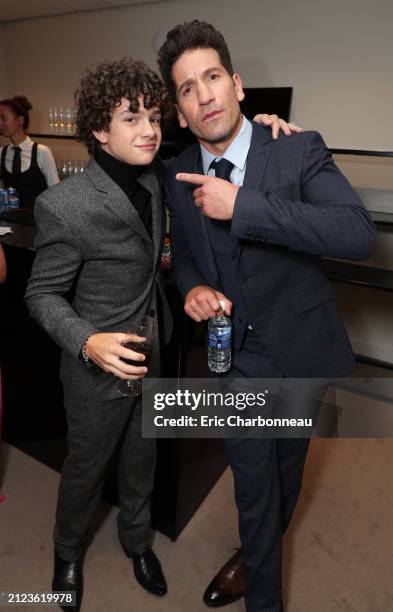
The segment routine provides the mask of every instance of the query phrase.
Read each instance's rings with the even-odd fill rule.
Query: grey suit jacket
[[[116,386],[118,379],[96,366],[88,368],[78,357],[86,337],[94,331],[125,331],[129,322],[155,306],[157,287],[162,295],[166,335],[171,331],[170,313],[164,296],[159,267],[165,228],[165,216],[160,187],[155,168],[151,165],[138,181],[151,193],[152,217],[152,240],[148,234],[137,212],[125,194],[93,159],[83,174],[77,175],[47,190],[36,200],[35,213],[38,230],[36,241],[37,251],[26,293],[26,300],[31,314],[63,350],[61,372],[65,394],[74,399],[89,398],[102,401],[118,397]],[[157,357],[152,360],[151,373],[157,373]]]

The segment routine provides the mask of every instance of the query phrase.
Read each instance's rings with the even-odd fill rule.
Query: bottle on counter
[[[214,316],[209,319],[208,326],[208,366],[211,372],[216,373],[225,373],[231,368],[231,362],[232,326],[231,319],[223,313]],[[220,301],[221,308],[225,311],[225,301]]]
[[[5,212],[9,209],[9,193],[8,189],[1,189],[0,198],[0,206],[1,210]]]
[[[8,190],[8,203],[9,209],[19,209],[19,197],[18,193],[16,189],[10,187]]]

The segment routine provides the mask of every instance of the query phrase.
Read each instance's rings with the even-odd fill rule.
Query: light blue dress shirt
[[[230,181],[237,186],[243,185],[246,168],[246,162],[251,142],[252,132],[252,124],[243,114],[242,119],[243,119],[240,131],[221,157],[218,157],[209,152],[203,145],[200,145],[204,175],[215,176],[215,169],[208,169],[212,161],[224,158],[235,165],[230,174]],[[252,325],[248,324],[247,327],[250,331],[253,329]]]
[[[214,168],[209,170],[210,163],[214,160],[219,160],[223,158],[233,163],[234,167],[230,175],[230,179],[232,183],[238,186],[242,186],[244,179],[246,167],[246,162],[251,142],[252,132],[252,124],[243,114],[242,119],[243,119],[240,131],[221,157],[218,157],[209,152],[203,145],[200,145],[203,169],[205,175],[215,176]]]

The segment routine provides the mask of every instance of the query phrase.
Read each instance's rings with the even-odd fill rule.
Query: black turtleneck
[[[123,190],[138,213],[144,225],[150,236],[152,235],[152,222],[151,199],[150,193],[136,180],[141,176],[148,166],[134,166],[119,160],[101,149],[95,156],[95,160],[100,166],[119,187]]]

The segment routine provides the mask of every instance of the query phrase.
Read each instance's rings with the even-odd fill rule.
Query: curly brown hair
[[[81,80],[79,87],[75,93],[76,117],[76,139],[84,143],[90,153],[94,155],[101,148],[92,131],[109,130],[113,109],[120,104],[123,97],[130,101],[130,112],[137,112],[139,106],[138,97],[142,95],[144,99],[144,106],[148,109],[158,105],[164,117],[167,113],[169,104],[167,91],[159,76],[148,67],[144,62],[131,58],[124,58],[117,61],[106,61],[99,64],[94,68],[87,69]]]
[[[184,52],[200,48],[204,49],[213,48],[218,54],[222,65],[232,77],[234,72],[232,62],[229,50],[223,35],[215,29],[213,25],[204,21],[194,20],[176,26],[168,32],[166,40],[159,50],[157,59],[160,72],[173,102],[176,103],[176,87],[172,77],[172,67]]]

